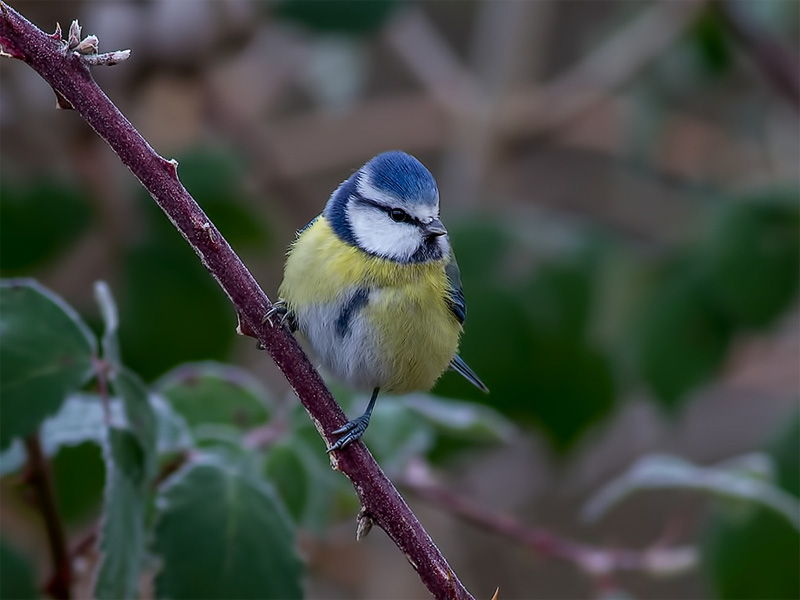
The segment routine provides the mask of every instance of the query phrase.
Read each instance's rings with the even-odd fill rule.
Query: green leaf
[[[360,34],[367,33],[377,30],[401,4],[400,0],[283,0],[276,6],[276,11],[279,16],[298,22],[312,29],[324,32],[335,32],[349,34]]]
[[[601,488],[586,505],[583,512],[585,519],[596,520],[630,494],[647,489],[688,489],[707,492],[719,497],[759,504],[774,511],[783,517],[787,522],[800,531],[800,503],[791,495],[760,478],[753,477],[751,469],[744,470],[736,466],[698,467],[680,458],[666,455],[650,455],[641,458],[624,474]]]
[[[279,499],[268,484],[207,456],[189,464],[170,479],[160,492],[158,500],[159,514],[155,529],[154,551],[160,557],[162,566],[155,579],[155,594],[157,598],[302,598],[303,566],[295,551],[294,533]]]
[[[190,427],[211,423],[232,425],[242,430],[246,430],[268,421],[270,397],[264,386],[247,371],[238,367],[210,362],[182,365],[171,371],[155,383],[154,388],[169,401],[175,411],[182,415]]]
[[[306,515],[309,511],[309,504],[316,494],[311,493],[313,481],[310,475],[310,470],[296,440],[278,441],[268,448],[264,465],[264,474],[273,484],[293,518],[298,524],[303,524]]]
[[[87,520],[95,518],[102,502],[103,489],[106,476],[100,444],[88,441],[75,445],[61,446],[51,460],[54,487],[60,514],[65,522],[79,526],[85,526]]]
[[[776,470],[776,480],[779,486],[787,492],[800,499],[800,453],[798,449],[800,445],[800,410],[797,410],[782,423],[777,434],[768,446],[768,451],[774,462]]]
[[[36,588],[33,569],[30,563],[19,554],[4,540],[0,538],[0,597],[4,600],[35,600],[40,596]]]
[[[66,397],[86,383],[93,374],[92,359],[96,352],[96,342],[90,331],[73,309],[60,298],[31,279],[0,280],[0,370],[2,377],[0,384],[0,407],[3,417],[0,421],[0,448],[5,448],[14,437],[31,435],[46,417],[57,412]]]
[[[78,393],[69,396],[62,405],[59,412],[42,423],[40,436],[44,454],[52,457],[64,446],[74,446],[87,442],[93,442],[100,445],[105,436],[105,416],[100,397],[94,394]],[[16,440],[8,450],[0,455],[0,474],[4,474],[17,470],[25,461],[25,452],[21,443]],[[120,402],[110,401],[109,410],[112,421],[124,421]]]
[[[592,303],[596,294],[596,275],[604,246],[595,241],[574,244],[567,255],[540,265],[542,257],[533,255],[523,243],[513,245],[506,230],[488,219],[481,223],[469,223],[456,229],[455,246],[461,268],[468,311],[460,353],[491,390],[489,395],[480,394],[455,374],[445,373],[435,389],[437,395],[469,399],[491,407],[520,425],[540,428],[556,449],[564,450],[577,441],[583,432],[610,413],[614,405],[615,385],[610,359],[588,339]],[[509,263],[516,265],[537,264],[530,276],[520,281],[519,273],[507,274]]]
[[[385,397],[379,399],[368,429],[363,439],[384,470],[395,473],[402,471],[410,459],[426,452],[433,446],[435,439],[433,426],[420,418],[407,406],[397,398]]]
[[[100,535],[100,565],[94,588],[94,596],[102,600],[112,600],[138,597],[138,582],[144,554],[144,523],[148,477],[146,470],[147,460],[137,436],[130,431],[111,426],[108,430],[108,441],[105,448],[106,474],[105,506]]]
[[[20,439],[14,439],[7,449],[0,452],[0,477],[18,471],[25,464],[26,458],[26,452]]]
[[[148,390],[138,376],[125,368],[120,368],[112,371],[110,380],[115,393],[121,398],[125,413],[128,428],[135,436],[140,445],[144,456],[146,477],[150,479],[155,475],[156,456],[159,430],[155,413],[150,403]]]
[[[555,333],[561,337],[578,341],[585,339],[588,324],[593,293],[593,267],[584,259],[580,261],[575,257],[571,260],[543,265],[527,285],[521,292],[526,299],[527,309],[537,327]]]
[[[727,72],[732,62],[732,52],[728,36],[728,28],[721,15],[721,11],[710,9],[701,12],[700,16],[696,19],[692,28],[693,42],[700,57],[710,73],[717,74]]]
[[[464,398],[490,404],[507,416],[515,416],[519,413],[530,410],[530,403],[519,397],[521,380],[527,381],[530,366],[533,362],[533,349],[532,328],[528,323],[524,308],[516,295],[488,286],[466,288],[467,282],[464,287],[470,293],[467,297],[468,315],[459,353],[490,389],[490,395],[483,394],[454,372],[445,372],[434,389],[436,394],[446,397]],[[491,346],[492,352],[484,351]]]
[[[129,249],[125,257],[123,287],[125,294],[120,300],[120,337],[124,350],[124,363],[148,381],[183,361],[213,358],[224,359],[233,341],[235,322],[235,314],[227,298],[187,244],[170,226],[162,213],[157,217],[164,222],[163,229],[154,228],[152,237]]]
[[[119,322],[118,311],[109,287],[104,281],[95,282],[95,296],[101,311],[102,318],[104,325],[104,332],[101,340],[103,356],[112,366],[117,366],[121,365],[121,355],[118,336]]]
[[[615,383],[610,360],[603,352],[585,344],[577,344],[560,337],[551,337],[540,331],[533,347],[534,354],[527,369],[518,374],[517,402],[528,402],[525,419],[538,425],[556,449],[565,450],[575,443],[591,426],[609,415],[614,407],[615,393]]]
[[[293,404],[289,417],[289,433],[266,450],[263,466],[263,473],[274,486],[297,524],[305,530],[321,536],[328,530],[331,521],[343,515],[351,515],[358,510],[358,502],[352,491],[350,482],[331,469],[329,456],[325,452],[325,445],[299,402]],[[357,411],[356,407],[350,406],[350,410]],[[344,394],[337,394],[338,399]]]
[[[238,468],[249,468],[257,461],[256,455],[252,453],[244,441],[244,433],[234,426],[216,423],[203,423],[195,426],[192,431],[196,447],[203,450],[207,454],[212,454],[225,463]]]
[[[442,398],[426,394],[419,394],[405,397],[403,403],[427,422],[434,426],[438,432],[460,439],[481,442],[503,442],[508,441],[516,434],[516,429],[512,423],[490,407],[481,404]]]
[[[798,190],[784,194],[767,193],[762,197],[730,202],[716,224],[702,258],[706,275],[704,279],[715,304],[719,309],[736,323],[745,327],[764,327],[771,323],[793,304],[800,282],[800,210],[797,203]]]
[[[76,445],[85,442],[94,442],[101,445],[105,437],[106,417],[101,398],[97,394],[78,393],[69,396],[63,404],[58,413],[44,422],[41,429],[41,434],[43,449],[47,455],[54,454],[60,447]],[[122,408],[119,402],[109,401],[109,417],[112,421],[123,418]]]
[[[8,177],[3,177],[0,192],[0,267],[5,273],[29,271],[34,267],[62,253],[85,231],[91,220],[91,208],[81,190],[62,182],[44,179],[25,185],[8,182]]]
[[[800,597],[800,580],[797,575],[800,562],[800,535],[797,530],[787,525],[786,520],[771,510],[740,506],[738,511],[720,507],[710,516],[703,535],[703,553],[705,565],[712,579],[716,598],[735,600],[751,599],[755,600],[776,599],[795,600]]]
[[[316,447],[310,447],[302,436],[292,435],[289,439],[276,443],[268,449],[264,463],[264,475],[274,485],[284,504],[297,524],[305,530],[321,536],[327,531],[334,516],[337,496],[344,494],[352,495],[352,488],[332,471],[327,456]]]
[[[477,290],[482,282],[495,280],[498,276],[498,265],[504,261],[507,257],[518,249],[513,247],[507,227],[496,219],[487,215],[482,216],[456,224],[451,231],[452,244],[461,269],[462,280],[466,291],[470,292],[470,284],[474,283]],[[469,305],[469,293],[467,299]]]
[[[759,599],[763,598],[794,599],[800,597],[800,579],[797,574],[800,561],[800,532],[791,526],[783,516],[759,505],[725,502],[718,505],[709,518],[703,539],[703,557],[708,572],[712,579],[718,597],[725,599]],[[800,411],[795,411],[768,446],[777,481],[786,495],[797,501],[800,497],[798,486],[798,463],[800,459]]]
[[[676,409],[687,393],[713,376],[719,368],[727,350],[731,335],[730,326],[709,303],[704,282],[694,265],[687,261],[675,265],[653,289],[641,316],[636,322],[636,350],[640,372],[663,406],[669,409]]]
[[[193,447],[193,438],[185,419],[173,409],[171,405],[161,396],[154,393],[151,397],[151,403],[157,422],[157,449],[159,455],[185,450]]]

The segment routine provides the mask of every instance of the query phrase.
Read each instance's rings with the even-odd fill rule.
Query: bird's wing
[[[460,323],[463,324],[466,318],[466,303],[463,291],[460,276],[460,272],[455,257],[451,255],[451,259],[445,269],[448,281],[448,294],[447,301],[450,309]],[[457,353],[450,363],[450,368],[460,374],[479,389],[485,393],[490,392],[486,386],[474,372]]]
[[[458,320],[460,324],[463,324],[466,318],[466,304],[461,283],[460,272],[455,257],[451,255],[450,261],[445,268],[445,272],[448,280],[448,294],[447,301],[450,309]]]

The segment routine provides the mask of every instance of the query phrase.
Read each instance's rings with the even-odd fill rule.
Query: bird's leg
[[[359,439],[367,429],[374,406],[379,392],[379,388],[375,388],[372,393],[369,403],[364,413],[360,416],[348,422],[342,427],[332,432],[332,434],[344,434],[326,451],[329,453],[335,450],[344,448],[351,443]]]

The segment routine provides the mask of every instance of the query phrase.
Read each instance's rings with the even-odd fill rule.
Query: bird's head
[[[332,195],[325,209],[324,215],[340,238],[370,254],[403,263],[417,263],[443,259],[450,251],[447,232],[439,218],[439,193],[433,176],[416,158],[400,151],[390,151],[375,156],[343,183]]]

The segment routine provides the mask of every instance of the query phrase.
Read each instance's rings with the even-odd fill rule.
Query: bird
[[[299,231],[288,250],[277,300],[264,318],[271,321],[276,316],[294,332],[299,332],[327,372],[354,390],[372,392],[365,412],[331,433],[340,436],[326,451],[340,450],[359,439],[367,429],[379,392],[398,394],[430,390],[445,370],[453,369],[486,394],[488,389],[457,352],[466,316],[466,305],[458,267],[447,232],[440,218],[438,186],[432,174],[416,157],[395,149],[373,157],[336,188],[325,205],[323,212]]]

